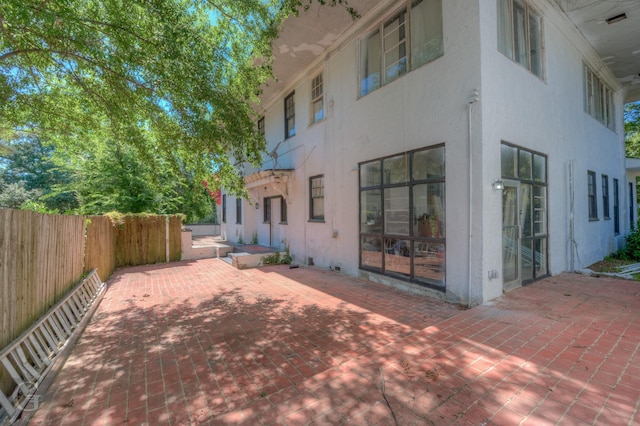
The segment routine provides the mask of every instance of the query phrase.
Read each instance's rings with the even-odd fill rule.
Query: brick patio
[[[99,307],[31,421],[32,425],[94,425],[305,424],[456,425],[640,424],[640,388],[640,283],[566,273],[511,292],[492,303],[464,311],[453,305],[315,268],[291,269],[279,266],[239,271],[217,258],[117,270]]]

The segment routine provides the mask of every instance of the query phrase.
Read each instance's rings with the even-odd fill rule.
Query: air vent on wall
[[[627,17],[626,13],[622,13],[617,15],[606,19],[607,24],[611,24],[619,22],[623,20],[627,19]]]

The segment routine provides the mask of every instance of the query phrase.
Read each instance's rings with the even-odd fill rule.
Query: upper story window
[[[322,73],[313,78],[311,85],[311,122],[312,124],[320,121],[324,119],[323,89],[323,80]]]
[[[295,125],[295,107],[294,96],[295,92],[293,92],[285,98],[284,103],[285,134],[285,139],[292,137],[296,134]]]
[[[599,79],[587,65],[584,65],[584,106],[585,112],[589,114],[610,129],[614,131],[613,92]]]
[[[257,128],[260,135],[264,137],[265,135],[265,118],[264,116],[260,118],[259,118],[257,122]]]
[[[360,86],[359,93],[362,97],[412,70],[443,55],[442,0],[414,0],[406,2],[407,6],[390,19],[379,24],[373,31],[360,41]]]
[[[543,79],[542,38],[542,24],[540,15],[533,10],[525,0],[498,0],[498,50],[512,60],[522,65],[538,77]]]

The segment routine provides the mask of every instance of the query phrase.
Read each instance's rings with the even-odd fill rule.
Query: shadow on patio
[[[637,420],[640,395],[640,334],[632,325],[640,319],[640,301],[638,284],[564,274],[515,291],[491,304],[460,312],[454,306],[314,268],[289,269],[285,266],[239,271],[220,261],[213,259],[188,263],[130,268],[117,271],[97,312],[32,420],[32,424],[228,424],[404,424],[558,424],[632,423]]]

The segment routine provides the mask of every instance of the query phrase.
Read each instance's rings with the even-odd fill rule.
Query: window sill
[[[611,217],[604,217],[604,220],[611,220]]]
[[[325,220],[323,219],[309,219],[308,222],[313,223],[325,223]]]
[[[596,222],[600,220],[599,218],[589,218],[589,222]]]
[[[286,225],[289,223],[287,222],[280,222],[277,224],[282,225]]]
[[[325,122],[327,118],[325,117],[320,120],[313,122],[310,123],[308,127],[310,129],[315,127]]]

